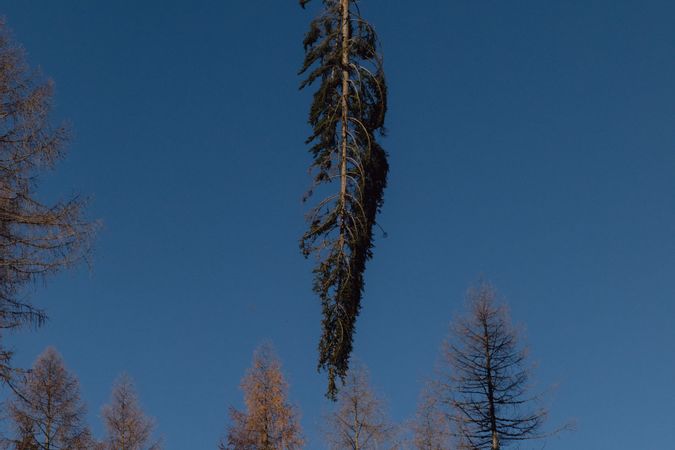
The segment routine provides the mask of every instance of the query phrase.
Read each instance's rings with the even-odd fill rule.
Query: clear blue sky
[[[362,10],[380,32],[391,95],[387,140],[392,172],[380,222],[389,235],[378,239],[375,257],[367,269],[367,286],[355,344],[355,354],[371,368],[374,383],[388,399],[392,416],[399,421],[412,416],[422,380],[430,375],[451,316],[460,308],[466,286],[484,273],[510,302],[515,321],[525,324],[540,386],[558,385],[551,401],[553,425],[576,418],[579,430],[548,442],[547,450],[577,449],[650,450],[671,448],[675,439],[675,301],[675,26],[675,3],[669,0],[435,1],[362,0]],[[297,71],[303,56],[301,40],[314,11],[302,11],[295,1],[3,1],[1,11],[35,63],[56,81],[56,117],[70,119],[76,135],[66,160],[40,185],[47,198],[78,192],[92,196],[90,215],[103,221],[92,271],[67,272],[34,289],[33,300],[50,311],[51,320],[42,330],[13,338],[19,364],[28,365],[48,345],[56,345],[79,378],[95,432],[101,433],[98,416],[114,377],[126,370],[136,379],[145,409],[156,418],[168,450],[213,449],[226,424],[228,404],[241,405],[238,384],[256,346],[270,339],[282,357],[294,400],[300,406],[310,449],[323,449],[318,430],[326,378],[315,371],[320,308],[311,291],[311,264],[299,254],[298,240],[304,229],[302,195],[307,186],[310,157],[304,146],[309,93],[299,93]]]

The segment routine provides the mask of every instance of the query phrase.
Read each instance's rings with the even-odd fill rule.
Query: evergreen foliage
[[[375,30],[361,16],[355,0],[323,0],[323,11],[311,24],[304,40],[305,59],[300,73],[305,75],[301,89],[317,83],[308,119],[313,131],[307,140],[313,159],[311,166],[314,181],[307,198],[316,190],[327,193],[313,206],[308,215],[309,228],[300,241],[304,256],[317,256],[313,289],[320,296],[323,311],[322,334],[319,346],[319,369],[328,371],[328,397],[334,400],[337,392],[336,378],[344,379],[348,369],[355,327],[363,292],[366,261],[372,257],[373,231],[377,215],[382,205],[388,170],[387,153],[376,141],[376,135],[384,135],[384,120],[387,107],[387,90]],[[301,0],[300,4],[304,7],[310,0]]]

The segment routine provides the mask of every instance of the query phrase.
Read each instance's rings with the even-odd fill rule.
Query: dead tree
[[[105,450],[160,450],[159,442],[151,442],[151,437],[155,425],[153,420],[145,415],[140,406],[133,382],[128,375],[122,375],[116,382],[113,388],[110,403],[103,408],[102,415],[107,433],[104,445]]]
[[[364,366],[356,365],[351,368],[345,380],[345,384],[338,394],[336,408],[326,419],[326,431],[325,436],[331,450],[374,450],[395,449],[399,447],[396,438],[396,428],[388,421],[383,401],[375,395],[370,385],[367,371]]]
[[[366,263],[372,256],[373,234],[377,214],[382,206],[388,171],[387,155],[376,139],[376,134],[384,134],[384,120],[387,107],[387,90],[375,30],[361,17],[356,0],[323,0],[323,11],[311,24],[304,41],[306,56],[300,73],[307,75],[300,88],[319,82],[309,114],[309,122],[313,130],[307,141],[314,159],[311,165],[313,185],[307,196],[319,191],[322,197],[308,213],[309,228],[302,238],[301,245],[304,256],[314,255],[317,259],[313,289],[321,299],[323,312],[322,335],[319,346],[319,369],[328,371],[328,397],[334,399],[337,392],[336,379],[346,375],[352,350],[356,319],[360,310]],[[303,7],[311,0],[299,0]]]
[[[539,406],[538,395],[530,395],[528,381],[531,372],[526,362],[526,351],[518,346],[518,334],[512,326],[504,306],[497,304],[495,290],[486,282],[468,290],[469,314],[454,321],[450,338],[444,345],[443,360],[447,369],[446,374],[439,384],[442,389],[443,399],[448,407],[447,414],[453,422],[453,431],[462,442],[461,448],[496,450],[520,441],[542,438],[541,428],[547,416],[547,411]]]
[[[265,345],[257,349],[254,354],[252,366],[242,380],[241,387],[244,393],[245,411],[240,411],[232,408],[230,412],[231,424],[228,430],[227,438],[218,445],[221,450],[298,450],[303,447],[304,442],[296,408],[288,402],[288,385],[283,375],[280,363],[270,346]]]
[[[54,127],[48,122],[53,92],[52,83],[28,68],[21,48],[13,42],[4,21],[0,21],[0,330],[11,330],[27,326],[40,326],[45,319],[45,312],[31,305],[22,294],[22,289],[31,282],[78,262],[87,254],[95,226],[83,219],[83,201],[76,197],[67,201],[48,204],[40,202],[36,195],[36,181],[41,172],[52,168],[63,154],[68,137],[67,129],[62,126]],[[8,381],[12,378],[11,352],[0,344],[0,379]]]
[[[88,450],[96,446],[84,421],[86,410],[80,398],[78,380],[65,369],[61,356],[51,347],[38,357],[30,371],[26,374],[9,406],[9,414],[16,436],[11,442],[16,449],[55,450]]]

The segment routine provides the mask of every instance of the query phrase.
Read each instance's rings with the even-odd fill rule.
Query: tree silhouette
[[[345,378],[352,349],[356,318],[359,314],[364,285],[365,262],[372,257],[373,231],[377,214],[382,206],[388,171],[387,154],[376,140],[376,134],[384,134],[384,120],[387,107],[387,90],[375,30],[361,16],[355,0],[323,0],[323,11],[311,24],[304,40],[305,59],[300,73],[306,76],[301,89],[318,82],[319,86],[314,95],[309,117],[313,132],[307,140],[313,157],[313,184],[306,199],[318,190],[323,194],[308,214],[309,229],[302,238],[301,245],[304,256],[314,255],[317,259],[313,289],[320,296],[323,311],[322,334],[319,346],[319,368],[328,371],[328,397],[334,400],[337,391],[336,378]],[[310,0],[301,0],[303,8]]]
[[[443,360],[446,368],[444,378],[439,382],[440,394],[449,408],[447,412],[453,423],[453,431],[460,440],[460,448],[498,450],[502,447],[519,441],[542,438],[541,427],[547,416],[547,411],[538,405],[537,396],[529,394],[530,369],[526,365],[526,351],[518,347],[518,334],[511,324],[505,307],[496,303],[496,292],[490,284],[483,282],[468,290],[469,314],[454,321],[451,336],[444,345]]]

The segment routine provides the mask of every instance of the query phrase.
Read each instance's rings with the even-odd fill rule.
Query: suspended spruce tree
[[[359,313],[364,284],[365,262],[372,257],[373,231],[377,214],[382,205],[388,170],[387,154],[376,140],[376,135],[384,135],[384,121],[387,104],[387,91],[376,34],[372,26],[361,17],[356,0],[323,0],[323,11],[312,22],[304,40],[305,59],[300,73],[306,75],[300,89],[318,83],[308,118],[314,131],[307,140],[313,157],[311,168],[314,182],[307,197],[315,193],[319,197],[308,215],[309,230],[302,237],[301,246],[304,256],[316,255],[318,261],[314,271],[314,290],[320,297],[323,309],[323,329],[319,347],[319,370],[327,370],[329,378],[327,396],[334,400],[337,392],[336,378],[344,379],[348,369],[356,318]],[[312,0],[299,0],[303,8]]]

